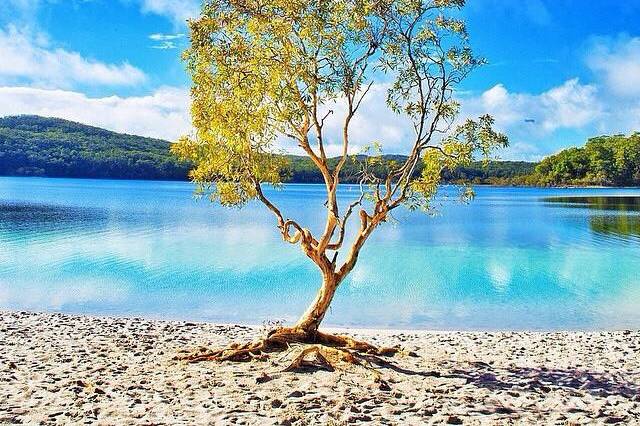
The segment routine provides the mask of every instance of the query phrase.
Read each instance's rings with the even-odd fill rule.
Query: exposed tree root
[[[288,372],[292,372],[310,370],[324,370],[332,372],[334,369],[333,363],[328,360],[324,352],[320,346],[315,345],[310,347],[303,349],[283,371]]]
[[[223,349],[215,350],[202,349],[194,353],[177,357],[177,359],[189,362],[214,361],[229,361],[242,362],[267,359],[269,353],[285,351],[294,345],[312,345],[301,350],[288,367],[283,371],[295,371],[309,369],[321,369],[333,371],[336,364],[343,363],[361,365],[364,358],[357,356],[360,354],[378,356],[391,356],[398,352],[399,348],[379,348],[368,343],[345,336],[317,332],[310,332],[297,328],[279,328],[270,332],[267,337],[258,341],[241,345],[237,344],[232,344]]]

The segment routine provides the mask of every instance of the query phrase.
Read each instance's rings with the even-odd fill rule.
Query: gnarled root
[[[349,349],[345,347],[334,347],[317,344],[303,349],[296,355],[288,366],[282,371],[287,372],[297,372],[323,370],[333,372],[338,366],[349,365],[354,365],[363,367],[372,374],[374,383],[378,384],[379,389],[386,391],[391,389],[388,383],[384,380],[380,371],[373,365],[371,361],[377,364],[388,364],[387,362],[380,359],[379,355],[385,354],[390,355],[396,352],[397,348],[387,348],[384,350],[376,350],[375,355],[370,352],[360,352],[355,349]],[[371,351],[372,346],[364,343],[369,351]],[[336,336],[341,338],[344,336]]]
[[[315,370],[324,370],[332,372],[334,369],[333,363],[328,360],[325,351],[317,345],[313,345],[313,346],[303,349],[283,371],[288,372],[294,371]]]
[[[310,332],[297,328],[279,328],[270,332],[266,338],[258,341],[242,345],[232,344],[226,348],[212,351],[206,349],[190,354],[177,357],[177,359],[189,362],[214,361],[234,361],[239,362],[255,360],[265,360],[269,353],[287,350],[292,345],[314,345],[303,350],[284,371],[291,371],[307,367],[320,368],[333,371],[333,367],[328,358],[353,364],[360,364],[355,355],[359,353],[377,356],[390,356],[398,352],[399,348],[379,348],[368,343],[356,340],[350,337],[323,333],[316,331]]]
[[[347,336],[329,334],[318,332],[316,332],[317,343],[333,347],[350,349],[362,353],[380,356],[392,356],[398,352],[400,348],[394,347],[377,347],[368,343],[351,338]]]

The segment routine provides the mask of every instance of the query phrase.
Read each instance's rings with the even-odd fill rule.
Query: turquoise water
[[[0,308],[247,323],[258,324],[265,320],[293,321],[313,298],[320,276],[299,249],[280,241],[271,215],[257,203],[240,210],[226,209],[193,199],[190,183],[26,178],[1,178],[0,183]],[[447,329],[599,329],[640,327],[640,202],[639,189],[554,189],[478,187],[476,199],[469,205],[460,204],[454,196],[440,198],[435,217],[401,210],[394,215],[397,221],[381,227],[363,250],[357,267],[339,290],[325,323],[340,326]],[[324,221],[322,185],[289,185],[284,191],[266,191],[285,213],[316,230]],[[358,189],[345,185],[339,194],[343,200],[356,196]],[[444,188],[443,195],[456,193],[454,188]]]

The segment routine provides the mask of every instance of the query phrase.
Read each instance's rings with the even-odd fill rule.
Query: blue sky
[[[640,129],[640,25],[640,0],[579,2],[571,0],[470,0],[461,13],[467,21],[473,47],[491,63],[476,71],[460,88],[463,116],[490,113],[496,117],[497,125],[510,136],[512,146],[501,154],[502,158],[534,160],[570,145],[582,144],[587,137],[608,133],[626,133]],[[188,92],[189,82],[179,55],[187,43],[185,19],[198,13],[199,0],[3,0],[0,9],[0,116],[27,113],[61,117],[130,133],[173,139],[189,130]],[[382,137],[386,152],[402,152],[408,145],[410,130],[402,121],[390,116],[382,104],[385,86],[381,84],[364,107],[362,117],[354,123],[356,139],[363,145]]]

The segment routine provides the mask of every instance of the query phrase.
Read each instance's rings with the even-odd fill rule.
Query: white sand
[[[211,363],[187,364],[173,360],[180,350],[205,346],[219,347],[233,341],[245,341],[259,337],[261,330],[248,327],[48,314],[0,312],[0,424],[10,423],[185,424],[334,424],[374,422],[380,424],[597,424],[609,423],[640,424],[640,331],[540,333],[456,333],[358,331],[356,335],[379,345],[400,345],[416,354],[390,357],[391,365],[376,367],[389,387],[376,383],[372,370],[355,366],[333,372],[281,373],[288,360],[277,354],[268,361],[245,363]]]

